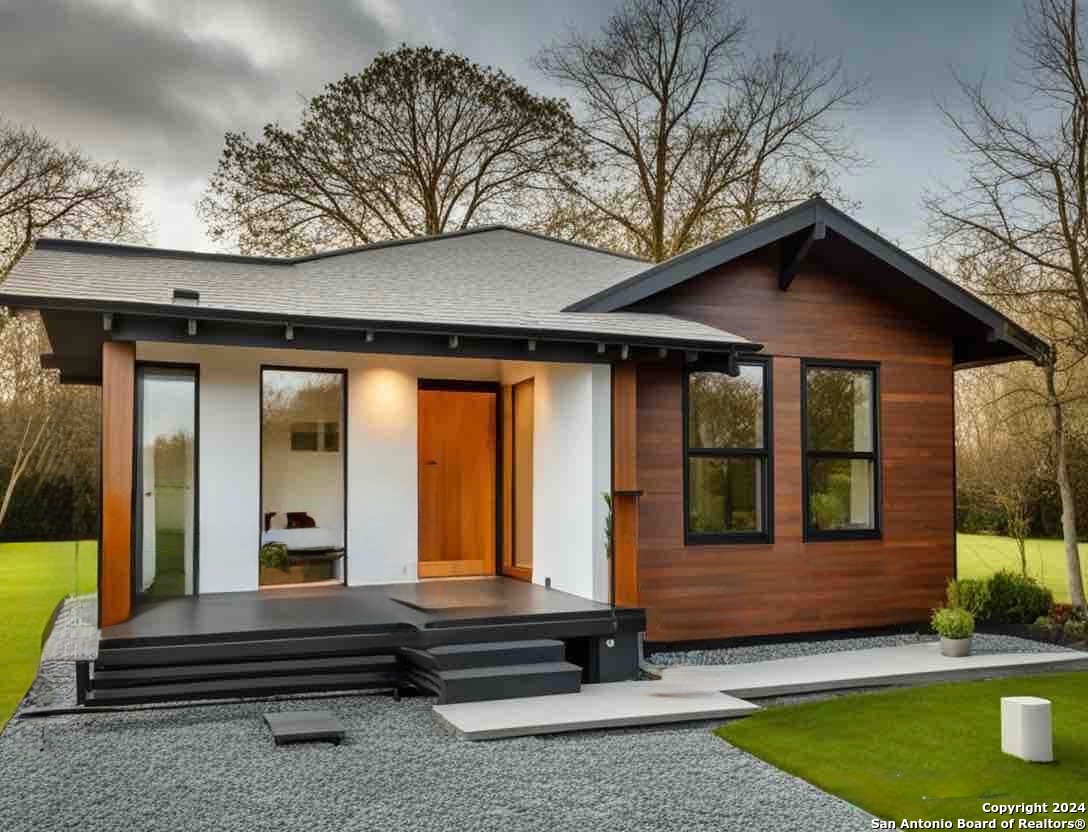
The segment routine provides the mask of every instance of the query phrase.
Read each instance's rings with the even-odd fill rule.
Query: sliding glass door
[[[262,369],[261,480],[261,539],[259,581],[262,587],[322,582],[332,583],[345,581],[345,395],[346,375],[343,371],[266,367]]]
[[[137,375],[136,530],[134,568],[134,588],[138,596],[157,598],[192,594],[196,587],[196,517],[197,369],[185,366],[139,365]]]

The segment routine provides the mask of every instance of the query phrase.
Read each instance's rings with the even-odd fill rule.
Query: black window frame
[[[801,359],[801,447],[804,541],[808,542],[882,539],[883,501],[881,410],[880,363],[876,362],[835,359]],[[808,373],[810,369],[822,369],[870,372],[872,380],[871,426],[873,441],[872,451],[810,451],[808,444]],[[826,530],[814,528],[811,521],[811,508],[809,474],[809,459],[863,459],[872,462],[873,478],[873,527],[869,529],[846,529]]]
[[[759,366],[763,373],[763,448],[690,448],[690,377],[692,373],[709,372],[727,373],[728,363],[726,359],[703,359],[685,365],[682,377],[682,420],[683,424],[682,455],[683,498],[682,502],[684,539],[685,545],[771,544],[774,540],[774,491],[773,484],[774,466],[772,362],[769,357],[746,357],[736,362],[738,367]],[[752,457],[762,462],[763,472],[761,493],[763,524],[763,530],[711,533],[692,532],[690,528],[690,460],[694,458],[723,458]]]

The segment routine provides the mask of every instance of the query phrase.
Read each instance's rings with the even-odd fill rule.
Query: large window
[[[770,466],[769,462],[770,430],[768,365],[763,361],[740,362],[738,376],[731,376],[722,368],[697,366],[689,369],[686,379],[685,529],[688,543],[765,542],[770,540],[769,497]]]
[[[878,380],[876,366],[806,361],[803,366],[805,497],[805,529],[807,540],[879,537],[879,491]]]

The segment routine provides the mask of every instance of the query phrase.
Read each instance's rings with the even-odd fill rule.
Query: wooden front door
[[[458,389],[429,389],[422,386],[418,393],[419,578],[495,574],[496,520],[497,392],[490,390]]]

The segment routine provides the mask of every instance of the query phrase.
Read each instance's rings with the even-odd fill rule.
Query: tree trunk
[[[1074,496],[1067,466],[1067,455],[1063,405],[1056,393],[1055,374],[1055,366],[1052,358],[1045,368],[1047,395],[1055,446],[1056,479],[1061,499],[1063,539],[1066,556],[1070,600],[1073,605],[1082,609],[1086,607],[1085,593],[1078,548]]]

